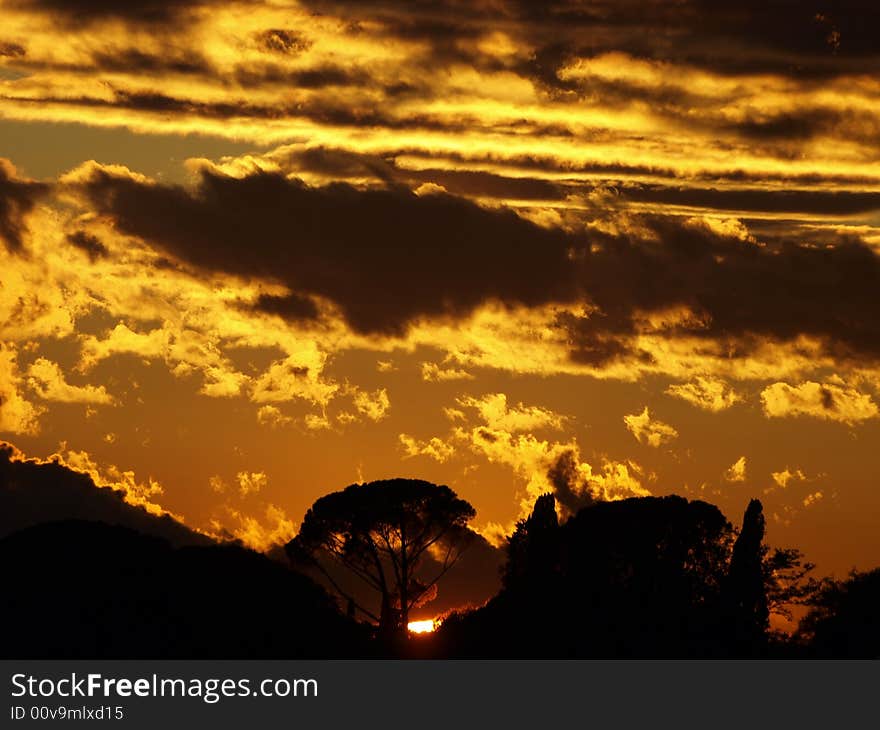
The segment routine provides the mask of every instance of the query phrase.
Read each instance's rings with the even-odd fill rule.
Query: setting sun
[[[433,619],[426,620],[412,621],[408,623],[408,630],[412,633],[422,634],[434,632],[439,624]]]

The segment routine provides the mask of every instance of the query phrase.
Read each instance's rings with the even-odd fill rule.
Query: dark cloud
[[[680,332],[730,342],[730,357],[744,355],[755,338],[790,341],[804,334],[824,339],[837,357],[880,356],[880,322],[876,292],[880,286],[880,259],[871,247],[856,238],[840,238],[834,246],[810,245],[809,239],[794,240],[782,237],[775,245],[761,245],[718,234],[705,226],[681,222],[673,217],[646,217],[643,222],[655,231],[659,244],[628,237],[609,238],[586,257],[583,282],[600,313],[561,321],[571,336],[573,354],[585,351],[590,362],[590,346],[610,333],[633,334],[638,326],[633,314],[666,310],[680,305],[695,313],[696,321],[674,326],[668,333]]]
[[[315,188],[277,174],[261,173],[237,180],[206,171],[197,190],[142,183],[96,169],[83,189],[99,212],[113,217],[121,231],[141,237],[195,266],[277,280],[299,295],[317,295],[335,302],[354,328],[362,332],[399,332],[419,316],[462,316],[488,300],[533,306],[556,302],[590,302],[590,314],[561,316],[557,324],[569,334],[574,357],[597,364],[622,355],[649,358],[648,354],[628,351],[625,339],[641,328],[639,315],[679,307],[693,311],[693,321],[676,324],[669,332],[686,331],[699,336],[744,341],[757,336],[786,341],[805,334],[823,338],[840,354],[880,354],[880,329],[876,293],[880,288],[880,258],[857,238],[838,237],[833,246],[779,233],[773,242],[748,242],[735,235],[723,235],[704,223],[667,216],[640,216],[635,230],[649,230],[648,234],[571,233],[537,227],[506,209],[486,209],[449,194],[418,196],[399,186],[364,190],[340,183]],[[300,300],[264,302],[279,313],[288,304],[300,316]],[[873,205],[873,198],[858,205]]]
[[[318,315],[318,310],[314,302],[307,297],[291,294],[284,296],[263,295],[259,296],[253,307],[264,312],[278,315],[287,320],[303,320],[316,319]]]
[[[717,171],[697,171],[690,177],[702,186],[714,184],[719,185],[727,183],[755,186],[774,184],[774,189],[818,187],[833,185],[844,190],[849,189],[861,189],[875,185],[877,181],[871,177],[829,171],[800,173],[783,170],[755,172],[735,167],[737,161],[733,158],[730,168]],[[560,170],[576,172],[598,173],[606,175],[613,181],[615,175],[632,176],[647,176],[670,179],[678,183],[682,175],[673,168],[619,164],[588,164],[571,167],[564,164],[558,166]],[[542,158],[516,160],[515,164],[540,169],[542,162]],[[557,165],[548,161],[547,169],[554,169]]]
[[[786,218],[770,219],[755,219],[743,218],[742,221],[755,236],[759,240],[775,250],[793,240],[807,242],[813,247],[822,248],[828,248],[844,245],[858,245],[862,243],[861,238],[844,228],[839,230],[833,223],[823,228],[807,221]]]
[[[565,198],[567,192],[564,186],[546,180],[524,177],[511,177],[480,171],[456,170],[425,169],[408,173],[408,179],[415,182],[434,183],[442,186],[452,193],[468,197],[481,197],[505,199],[560,201]]]
[[[15,8],[48,13],[68,23],[81,23],[99,20],[116,19],[145,24],[167,24],[194,9],[213,4],[222,4],[222,0],[129,0],[122,2],[115,0],[8,0],[8,5]]]
[[[477,436],[483,440],[489,443],[494,443],[498,441],[499,437],[491,431],[484,427],[479,427],[476,432]]]
[[[880,121],[873,111],[842,108],[808,107],[785,113],[746,119],[733,125],[709,121],[721,132],[731,131],[753,144],[756,151],[773,153],[773,145],[791,148],[799,152],[801,142],[824,138],[844,139],[851,143],[860,143],[873,148],[880,133]]]
[[[435,156],[461,167],[498,166],[522,172],[534,172],[536,180],[541,173],[556,173],[569,174],[574,179],[586,175],[604,180],[605,185],[626,185],[627,178],[653,178],[670,181],[669,187],[681,187],[681,172],[671,167],[621,162],[578,162],[541,155],[514,155],[501,159],[476,152],[443,151]],[[764,171],[756,172],[736,167],[736,159],[733,158],[728,169],[695,171],[687,176],[700,188],[716,186],[745,187],[773,183],[775,189],[802,188],[813,186],[834,186],[843,190],[852,189],[856,190],[874,186],[877,182],[874,177],[849,173],[819,172]],[[430,167],[431,161],[425,150],[414,148],[402,148],[394,152],[395,156],[408,156],[423,160],[424,167]],[[620,140],[612,137],[603,141],[614,142]]]
[[[400,168],[393,158],[352,152],[341,149],[318,147],[291,151],[284,160],[285,165],[297,171],[306,171],[337,179],[356,179],[371,178],[383,183],[399,183],[415,189],[426,183],[432,183],[443,187],[450,193],[466,197],[531,200],[561,200],[567,195],[563,186],[550,181],[526,177],[512,177],[478,170],[414,169]]]
[[[368,177],[387,183],[400,179],[401,173],[394,161],[377,155],[364,154],[338,148],[315,147],[304,149],[293,149],[282,160],[286,166],[298,171],[305,171],[338,179],[352,179]]]
[[[820,88],[828,76],[873,74],[880,71],[880,44],[872,30],[880,19],[880,8],[858,0],[806,5],[790,0],[768,3],[692,0],[671,3],[660,0],[618,0],[527,2],[520,0],[435,0],[405,1],[303,0],[308,9],[342,18],[351,34],[363,33],[422,43],[422,51],[412,48],[408,63],[388,78],[378,78],[370,69],[324,65],[292,71],[279,63],[246,63],[229,72],[212,67],[198,52],[169,49],[157,54],[135,48],[95,53],[95,66],[110,71],[201,74],[226,86],[240,85],[244,91],[269,84],[315,90],[354,87],[373,90],[377,101],[353,108],[340,99],[312,98],[298,104],[262,105],[245,98],[215,104],[171,97],[164,92],[118,91],[116,100],[43,99],[52,103],[108,105],[216,118],[244,116],[266,119],[303,116],[319,124],[456,131],[460,128],[478,129],[487,122],[476,118],[453,121],[424,114],[397,115],[388,110],[400,96],[431,98],[432,90],[417,80],[425,74],[409,71],[414,65],[432,69],[464,64],[483,71],[506,69],[532,81],[543,93],[574,103],[599,103],[605,108],[642,103],[681,126],[739,138],[755,151],[789,160],[800,155],[804,142],[828,135],[872,146],[880,130],[871,112],[841,109],[800,109],[767,116],[759,112],[733,124],[719,112],[717,99],[704,97],[677,84],[637,83],[620,79],[562,79],[559,72],[570,60],[621,51],[641,60],[694,64],[722,74],[759,73],[795,77],[806,87]],[[12,0],[15,6],[44,11],[72,23],[112,17],[143,24],[177,22],[190,10],[220,4],[222,0],[135,0],[129,4],[104,0]],[[256,33],[247,41],[272,54],[289,55],[305,52],[312,42],[296,28],[272,27]],[[478,41],[495,30],[506,32],[521,51],[508,57],[485,48]],[[530,134],[569,136],[584,134],[560,124],[557,129],[529,128]]]
[[[0,41],[0,57],[15,58],[20,58],[26,56],[26,49],[18,43]]]
[[[573,89],[571,83],[559,79],[558,70],[572,56],[588,57],[611,51],[622,51],[639,58],[678,61],[729,74],[770,73],[816,79],[848,73],[871,73],[880,68],[880,43],[874,30],[880,20],[880,7],[862,0],[821,1],[809,6],[797,0],[779,0],[769,3],[756,0],[685,0],[673,3],[659,0],[485,0],[465,3],[455,0],[356,2],[352,0],[304,0],[307,6],[354,20],[370,19],[382,23],[387,33],[396,37],[427,42],[432,58],[453,61],[465,60],[476,65],[492,61],[461,42],[492,29],[503,30],[534,50],[530,61],[519,66],[520,72],[543,86],[563,91]]]
[[[788,159],[801,154],[804,142],[826,137],[839,138],[872,146],[880,133],[880,122],[872,110],[842,107],[834,108],[804,102],[787,111],[773,113],[759,108],[743,110],[744,117],[732,123],[719,106],[718,96],[702,94],[682,86],[670,71],[669,81],[643,82],[588,76],[583,78],[560,80],[555,73],[572,54],[563,54],[551,65],[542,61],[540,53],[519,67],[520,72],[536,81],[553,98],[564,102],[597,104],[609,109],[628,109],[641,104],[649,107],[653,116],[664,118],[679,129],[737,139],[748,144],[752,152]],[[821,88],[819,83],[803,82],[800,87],[805,91]]]
[[[0,238],[10,252],[21,252],[23,248],[26,229],[26,216],[34,207],[36,203],[49,189],[46,185],[17,178],[15,169],[8,160],[0,158]]]
[[[803,213],[828,216],[844,216],[870,212],[880,209],[880,192],[866,192],[822,190],[723,189],[692,187],[671,187],[659,186],[626,186],[618,189],[622,198],[634,202],[696,207],[712,210],[726,210],[771,213]]]
[[[616,311],[616,316],[610,318],[607,313],[599,310],[594,311],[587,315],[580,316],[567,312],[559,314],[555,321],[556,326],[565,331],[568,338],[567,342],[572,360],[581,364],[598,367],[619,359],[639,359],[649,364],[653,361],[651,356],[636,349],[626,338],[637,333],[631,310],[624,306]]]
[[[167,47],[160,53],[146,52],[138,48],[116,49],[95,52],[92,57],[93,66],[79,70],[94,73],[96,67],[101,70],[107,71],[146,74],[175,73],[182,74],[215,75],[216,71],[207,59],[199,52],[187,49],[178,49]]]
[[[463,131],[478,122],[474,118],[452,123],[439,117],[418,113],[402,118],[396,117],[386,109],[354,108],[346,107],[342,101],[328,102],[319,98],[288,104],[254,104],[244,97],[227,101],[209,102],[172,96],[159,91],[118,89],[111,86],[114,98],[108,99],[91,96],[64,97],[60,96],[32,97],[0,95],[0,99],[12,99],[19,104],[68,106],[74,107],[109,108],[122,107],[139,111],[183,114],[212,119],[225,119],[247,117],[258,119],[306,119],[323,124],[356,127],[377,127],[391,129],[420,129],[450,132]],[[307,79],[306,83],[316,83],[315,77]],[[328,84],[332,86],[331,79],[327,77]]]
[[[122,48],[111,46],[94,50],[88,59],[77,62],[67,62],[22,56],[15,64],[16,68],[28,73],[55,72],[88,76],[101,72],[154,76],[173,74],[203,77],[228,83],[228,79],[198,51],[184,49],[168,44],[155,51],[147,51],[137,48]],[[108,101],[95,98],[74,98],[66,102],[85,106],[108,105]],[[57,99],[57,103],[64,103],[62,99]]]
[[[371,83],[371,77],[366,72],[353,68],[328,65],[293,71],[280,65],[262,63],[237,66],[233,73],[236,83],[247,88],[261,87],[267,84],[283,84],[289,87],[304,89],[322,89],[328,87],[365,86]]]
[[[258,174],[239,180],[205,172],[195,194],[180,188],[143,184],[97,170],[84,188],[98,210],[113,216],[121,230],[143,237],[176,256],[202,267],[280,280],[296,292],[315,294],[334,300],[354,327],[363,332],[401,331],[412,319],[422,315],[462,315],[488,299],[534,306],[556,296],[571,298],[575,293],[574,272],[568,258],[569,238],[563,233],[539,228],[507,210],[491,211],[450,195],[417,196],[402,187],[361,191],[344,183],[317,188],[273,174]]]
[[[589,491],[584,489],[580,482],[578,470],[578,460],[573,451],[564,451],[550,467],[547,473],[547,477],[553,488],[553,493],[557,501],[563,508],[567,515],[576,514],[580,509],[592,505],[595,501]]]
[[[109,256],[109,251],[100,239],[93,235],[81,230],[72,233],[67,236],[67,242],[86,253],[91,261],[93,262],[101,258],[105,258]]]
[[[822,74],[833,62],[854,71],[858,64],[875,63],[880,55],[880,41],[872,30],[880,19],[880,6],[863,0],[825,0],[809,5],[793,0],[778,0],[770,4],[759,0],[728,0],[718,3],[707,0],[699,0],[693,4],[698,17],[709,20],[709,28],[714,37],[740,43],[744,48],[750,40],[756,48],[775,54],[789,64],[788,70],[796,75]]]
[[[0,442],[0,538],[34,525],[61,520],[88,520],[126,527],[142,533],[163,538],[175,545],[203,545],[213,542],[207,536],[195,532],[168,516],[159,517],[148,512],[143,508],[125,503],[123,492],[108,488],[98,488],[89,476],[71,470],[60,464],[14,459],[15,449],[5,442]]]
[[[154,51],[145,51],[139,48],[126,48],[110,47],[93,51],[89,62],[67,63],[52,61],[28,60],[25,67],[30,71],[54,71],[93,75],[97,71],[158,76],[169,73],[199,76],[229,86],[236,84],[245,88],[254,88],[272,84],[305,89],[321,89],[326,87],[367,85],[372,81],[366,72],[354,68],[326,65],[292,70],[276,63],[262,62],[236,65],[231,71],[219,68],[209,61],[201,52],[168,43]],[[236,113],[267,117],[266,111],[255,111],[261,108],[244,102],[237,108],[226,105],[230,112],[221,111],[223,106],[212,112],[212,107],[189,99],[148,92],[127,92],[120,90],[116,92],[116,104],[146,108],[162,97],[162,111],[199,111],[209,116],[224,116]],[[271,36],[278,44],[281,31],[271,31]],[[0,43],[0,56],[5,47]]]

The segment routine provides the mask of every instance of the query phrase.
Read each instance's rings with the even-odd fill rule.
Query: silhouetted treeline
[[[501,554],[465,526],[473,511],[448,488],[408,479],[373,483],[368,490],[356,484],[336,494],[331,508],[310,511],[312,563],[338,544],[337,570],[326,573],[332,586],[348,569],[354,581],[365,579],[393,621],[393,641],[354,602],[335,599],[324,585],[291,566],[280,547],[271,558],[233,543],[217,543],[166,516],[161,518],[125,503],[123,496],[59,465],[22,462],[0,448],[0,655],[6,658],[97,658],[514,657],[880,657],[880,570],[852,574],[848,579],[815,581],[797,549],[772,550],[765,544],[763,508],[757,499],[748,504],[739,530],[714,505],[675,496],[591,503],[561,522],[552,494],[537,499],[530,517],[519,522]],[[407,641],[402,603],[434,605],[436,590],[458,570],[481,582],[486,564],[494,572],[502,554],[501,589],[482,606],[449,614],[435,634]],[[809,606],[797,632],[790,637],[770,631],[769,615],[797,603]],[[389,486],[408,499],[386,499]],[[435,587],[424,582],[431,573],[439,577]],[[451,559],[464,546],[464,560]]]
[[[808,649],[810,656],[826,658],[865,658],[880,659],[880,568],[867,572],[853,572],[848,579],[839,581],[826,580],[811,602],[812,608],[800,623],[798,637]]]
[[[739,536],[716,506],[675,496],[639,498],[595,504],[582,509],[564,524],[559,524],[552,495],[539,498],[529,519],[521,521],[509,540],[503,590],[481,609],[448,617],[438,633],[436,652],[445,656],[498,657],[697,657],[766,656],[780,650],[770,643],[768,599],[775,577],[768,573],[761,503],[754,499],[748,506]]]

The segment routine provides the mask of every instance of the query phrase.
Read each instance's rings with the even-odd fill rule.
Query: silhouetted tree
[[[554,494],[545,494],[538,498],[529,517],[518,521],[514,532],[508,539],[506,547],[507,561],[503,573],[503,586],[510,587],[533,576],[558,572],[559,552],[559,525]]]
[[[716,619],[732,545],[732,526],[717,507],[698,500],[691,501],[675,496],[630,499],[600,503],[579,512],[564,525],[565,541],[563,568],[567,577],[569,604],[581,606],[586,617],[577,648],[580,655],[633,657],[715,655],[721,652]]]
[[[805,561],[802,552],[795,548],[771,548],[764,546],[762,555],[765,589],[769,613],[781,616],[789,620],[793,618],[792,606],[812,604],[814,597],[822,584],[809,575],[815,567],[813,563]]]
[[[734,545],[724,589],[724,601],[734,649],[737,653],[753,653],[765,639],[769,624],[769,618],[763,541],[765,530],[765,522],[761,501],[752,498],[744,515],[742,527]]]
[[[828,579],[823,582],[813,599],[813,607],[801,621],[798,632],[798,638],[806,643],[814,654],[824,657],[859,658],[880,658],[880,567],[869,572],[852,572],[847,580],[837,581]]]
[[[723,656],[726,650],[719,619],[720,595],[727,572],[733,543],[733,528],[716,506],[675,496],[640,498],[595,503],[578,511],[572,518],[557,526],[553,496],[540,497],[530,517],[520,522],[509,541],[503,591],[481,608],[445,619],[437,638],[447,656],[505,657],[617,657]]]
[[[409,611],[431,594],[437,583],[455,563],[469,543],[471,534],[466,526],[476,513],[471,505],[458,497],[448,486],[440,486],[421,480],[393,479],[353,485],[318,499],[307,512],[298,535],[285,547],[293,563],[307,562],[319,570],[342,597],[379,623],[381,634],[389,636],[407,628]],[[380,594],[381,607],[379,616],[360,604],[341,587],[326,563],[328,559],[342,566]],[[435,574],[419,581],[416,572],[429,550],[438,565]]]

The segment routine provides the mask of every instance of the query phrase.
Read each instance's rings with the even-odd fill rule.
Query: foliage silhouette
[[[811,655],[823,657],[880,659],[880,583],[880,568],[867,572],[852,572],[847,580],[827,580],[823,582],[813,600],[813,606],[801,622],[797,638],[807,643]]]
[[[766,640],[769,623],[769,612],[764,570],[764,560],[763,542],[765,531],[765,522],[761,501],[752,498],[745,512],[741,531],[734,544],[728,572],[724,584],[723,596],[733,652],[737,654],[751,654],[759,651]]]
[[[386,638],[406,634],[409,612],[421,602],[431,598],[438,582],[458,560],[471,541],[467,523],[475,514],[473,507],[458,497],[449,487],[411,479],[392,479],[352,485],[318,499],[306,514],[298,535],[286,545],[288,554],[295,565],[313,565],[331,583],[338,593],[363,613],[378,622],[381,635]],[[380,594],[381,606],[379,616],[360,603],[333,578],[327,562],[336,562]],[[439,558],[439,567],[435,574],[423,580],[417,571],[430,550]]]
[[[545,578],[549,579],[558,574],[560,566],[559,524],[554,496],[546,493],[536,500],[532,513],[528,518],[519,521],[513,534],[508,538],[506,547],[507,561],[503,573],[503,585],[507,588],[513,588]]]
[[[479,610],[450,616],[441,627],[437,651],[447,656],[570,657],[684,657],[755,656],[765,652],[769,593],[780,603],[802,594],[802,579],[811,566],[801,564],[798,551],[769,551],[763,544],[763,519],[760,501],[751,502],[739,535],[715,506],[674,496],[639,498],[594,504],[580,510],[564,524],[558,524],[551,494],[539,498],[530,517],[520,522],[508,542],[503,591]]]
[[[791,607],[812,605],[823,583],[810,575],[816,566],[805,560],[801,551],[795,548],[770,548],[764,545],[762,555],[765,589],[769,611],[790,621],[795,617]]]
[[[816,581],[798,549],[770,549],[764,542],[764,518],[760,501],[750,502],[738,531],[714,505],[673,496],[578,504],[548,494],[537,499],[531,516],[519,522],[504,546],[505,565],[498,571],[500,551],[467,528],[475,510],[447,487],[416,480],[399,479],[352,486],[316,501],[295,540],[264,555],[196,533],[167,516],[161,518],[126,503],[122,492],[94,487],[92,480],[59,464],[28,461],[0,448],[0,655],[23,658],[267,658],[392,656],[407,657],[699,657],[766,656],[880,657],[880,570],[853,574],[845,581]],[[410,610],[433,598],[437,583],[454,564],[456,573],[500,591],[480,608],[449,614],[436,634],[400,642]],[[798,604],[811,606],[794,641],[768,630],[768,616]],[[308,576],[288,567],[288,556],[299,566],[320,566],[353,599],[340,604]],[[376,642],[374,626],[353,620],[357,612],[383,627]],[[455,593],[446,607],[466,604]],[[369,607],[370,591],[380,605]],[[368,589],[349,591],[360,582]]]

